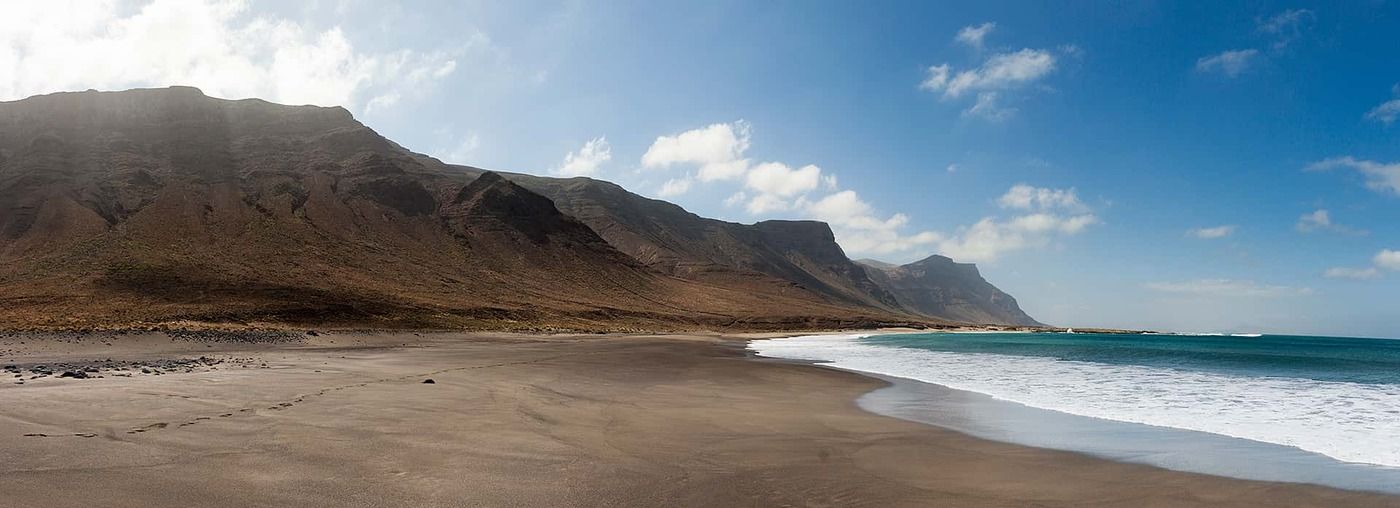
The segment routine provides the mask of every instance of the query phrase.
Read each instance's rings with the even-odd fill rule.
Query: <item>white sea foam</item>
[[[867,344],[860,341],[861,335],[825,335],[754,341],[749,346],[762,356],[827,362],[835,367],[917,380],[980,393],[1037,408],[1113,420],[1200,431],[1300,448],[1343,461],[1400,467],[1400,386],[1317,381],[1297,378],[1231,376],[1151,367],[1057,360],[1051,358],[972,353],[953,353]]]

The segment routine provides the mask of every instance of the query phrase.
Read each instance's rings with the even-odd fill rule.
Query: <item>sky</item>
[[[1198,332],[1299,333],[1400,338],[1400,43],[1400,5],[1383,2],[996,2],[654,1],[382,2],[374,1],[96,0],[7,2],[0,17],[0,101],[58,91],[192,85],[212,96],[346,107],[362,122],[407,147],[453,163],[542,175],[595,177],[723,220],[814,219],[829,222],[848,256],[904,263],[937,253],[978,265],[988,280],[1015,296],[1028,313],[1046,323]]]

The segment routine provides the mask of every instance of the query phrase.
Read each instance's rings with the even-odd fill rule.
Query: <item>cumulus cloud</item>
[[[1010,252],[1047,245],[1058,236],[1069,236],[1079,234],[1089,226],[1099,223],[1099,219],[1094,214],[1086,214],[1067,216],[1044,213],[1037,213],[1004,220],[986,217],[969,227],[963,228],[954,236],[940,242],[938,248],[940,253],[960,261],[981,262],[991,262]]]
[[[422,52],[404,49],[380,52],[361,51],[340,27],[316,30],[290,20],[250,13],[246,2],[235,0],[153,0],[133,9],[121,9],[116,2],[23,2],[7,5],[0,21],[0,100],[17,99],[32,95],[66,90],[115,89],[149,86],[192,85],[212,96],[230,98],[256,97],[282,103],[344,106],[359,113],[392,107],[407,97],[418,95],[455,71],[458,65],[452,53],[445,51]],[[484,43],[484,36],[473,36],[471,44]]]
[[[996,201],[999,206],[1020,214],[1005,218],[985,217],[972,225],[961,229],[954,235],[941,239],[938,245],[939,253],[961,261],[984,262],[994,261],[1009,252],[1048,245],[1057,238],[1076,235],[1100,221],[1078,197],[1074,189],[1041,188],[1019,183],[1012,187]]]
[[[1187,233],[1188,235],[1199,239],[1218,239],[1228,237],[1235,231],[1237,227],[1233,225],[1221,225],[1221,226],[1191,229]]]
[[[1400,271],[1400,250],[1383,249],[1372,258],[1372,266],[1364,268],[1340,267],[1331,268],[1323,272],[1325,276],[1331,278],[1345,278],[1357,280],[1367,280],[1382,277],[1382,270],[1395,271]]]
[[[745,155],[751,144],[752,128],[747,122],[741,120],[731,123],[718,123],[672,135],[658,136],[641,160],[643,168],[664,169],[679,165],[696,166],[695,177],[666,182],[662,196],[674,196],[689,191],[692,181],[704,183],[739,180],[747,192],[738,192],[726,200],[729,207],[745,201],[747,210],[753,215],[797,209],[806,199],[807,194],[822,188],[834,191],[837,187],[836,176],[823,172],[821,168],[810,164],[795,168],[782,162],[754,162]]]
[[[808,165],[798,169],[793,169],[785,164],[777,162],[766,162],[755,166],[749,171],[746,180],[748,187],[762,193],[782,197],[790,197],[817,189],[822,180],[822,173],[820,168],[814,165]]]
[[[1196,63],[1195,69],[1199,72],[1219,72],[1228,77],[1234,78],[1244,72],[1259,53],[1257,49],[1243,49],[1241,50],[1229,50],[1221,53],[1200,58]]]
[[[1245,280],[1219,279],[1197,279],[1188,281],[1170,282],[1157,282],[1146,284],[1147,288],[1156,291],[1171,293],[1188,294],[1198,296],[1264,298],[1270,298],[1307,295],[1312,293],[1312,289],[1275,285],[1261,284],[1253,281]]]
[[[821,169],[814,165],[807,165],[796,170],[781,162],[765,162],[752,167],[745,178],[747,188],[756,193],[747,207],[751,214],[759,214],[790,209],[794,204],[793,199],[815,190],[824,185],[831,189],[835,187],[834,175],[823,176]]]
[[[586,142],[579,150],[568,153],[561,164],[551,172],[556,175],[568,177],[581,176],[596,176],[601,165],[611,159],[611,148],[605,137],[599,137]]]
[[[772,215],[820,220],[829,223],[839,244],[849,253],[876,255],[938,251],[966,261],[990,261],[1007,252],[1045,245],[1059,238],[1078,234],[1100,221],[1071,189],[1040,188],[1024,184],[1014,186],[997,200],[1002,208],[1013,211],[1008,217],[989,217],[952,235],[911,228],[909,215],[879,210],[854,190],[840,188],[836,176],[813,164],[798,166],[776,161],[754,163],[745,155],[750,145],[751,128],[746,122],[717,124],[657,138],[642,160],[643,167],[660,169],[678,165],[696,166],[702,174],[707,166],[718,165],[735,168],[734,176],[715,178],[691,175],[666,181],[657,193],[661,198],[687,194],[695,185],[736,185],[722,204],[730,208],[741,206],[751,216],[766,218]]]
[[[1339,278],[1357,280],[1368,280],[1378,278],[1380,274],[1379,270],[1374,267],[1363,268],[1336,267],[1327,269],[1323,275],[1329,278]]]
[[[839,243],[849,252],[884,254],[905,252],[932,245],[941,240],[941,236],[935,232],[925,231],[907,235],[900,232],[910,219],[905,215],[898,213],[882,218],[875,212],[874,208],[854,191],[846,190],[833,193],[807,205],[805,210],[812,218],[826,222],[831,225]]]
[[[996,201],[1003,208],[1027,210],[1038,209],[1044,210],[1053,209],[1060,209],[1072,211],[1081,211],[1088,209],[1077,196],[1077,191],[1073,188],[1065,189],[1039,188],[1025,184],[1017,184],[1012,187]]]
[[[1343,234],[1363,236],[1368,234],[1368,231],[1355,229],[1337,223],[1333,221],[1328,210],[1324,209],[1318,209],[1313,212],[1304,214],[1300,216],[1295,226],[1296,230],[1303,233],[1310,233],[1323,231],[1332,232]]]
[[[1373,263],[1378,267],[1390,270],[1400,271],[1400,251],[1396,250],[1385,249],[1379,252],[1373,259]]]
[[[1379,122],[1388,125],[1392,125],[1400,114],[1400,84],[1397,84],[1392,87],[1392,99],[1382,103],[1367,112],[1364,116],[1365,119]]]
[[[741,120],[731,123],[719,123],[669,136],[660,136],[655,140],[642,157],[643,168],[662,169],[683,164],[698,165],[698,179],[703,182],[738,179],[748,171],[749,161],[744,156],[750,145],[750,126],[746,121]]]
[[[989,33],[993,31],[996,26],[995,22],[988,22],[973,26],[967,26],[960,29],[954,39],[957,42],[979,50],[983,48],[984,40]]]
[[[658,196],[663,197],[672,197],[682,195],[688,192],[693,182],[692,178],[686,177],[681,178],[676,178],[666,181],[658,191]]]
[[[1306,171],[1328,171],[1338,169],[1352,169],[1362,174],[1366,179],[1366,186],[1375,191],[1400,195],[1400,163],[1383,163],[1367,160],[1362,160],[1349,156],[1331,158],[1316,162],[1306,167]]]

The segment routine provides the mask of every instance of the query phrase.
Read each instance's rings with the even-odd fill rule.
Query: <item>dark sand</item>
[[[747,358],[739,340],[703,336],[625,337],[614,336],[538,337],[499,334],[323,334],[302,344],[242,345],[175,340],[159,335],[65,341],[0,338],[0,365],[103,359],[133,361],[205,355],[227,362],[171,367],[162,375],[100,371],[101,379],[27,379],[22,386],[8,373],[0,384],[0,505],[8,506],[863,506],[1400,506],[1400,498],[1309,486],[1255,482],[1176,472],[976,439],[958,433],[863,412],[852,401],[883,382],[843,371]]]

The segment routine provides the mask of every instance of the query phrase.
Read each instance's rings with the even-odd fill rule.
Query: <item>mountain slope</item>
[[[807,291],[833,303],[859,305],[899,312],[903,311],[894,297],[871,280],[863,267],[849,260],[837,244],[828,224],[812,221],[764,221],[750,226],[700,217],[673,204],[636,195],[613,183],[585,178],[558,179],[513,174],[508,177],[552,199],[560,209],[586,223],[617,248],[657,271],[687,279],[723,284],[740,281],[779,291],[787,287]]]
[[[840,279],[840,264],[816,226],[752,226],[751,236],[775,235],[768,258],[820,274],[797,282],[742,276],[725,279],[682,278],[653,268],[541,195],[496,174],[449,166],[396,145],[353,119],[344,109],[213,99],[190,87],[164,89],[50,94],[0,105],[0,326],[112,326],[185,320],[207,322],[308,322],[362,326],[602,327],[847,326],[908,322],[914,319],[885,305],[865,305],[856,289],[848,299],[832,298],[805,288]]]
[[[903,306],[926,316],[971,323],[1034,326],[1042,325],[1021,310],[1015,299],[984,280],[974,264],[958,263],[947,257],[935,255],[919,261],[900,266],[871,260],[860,260],[877,283],[893,294]]]

